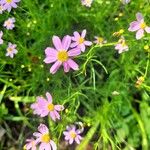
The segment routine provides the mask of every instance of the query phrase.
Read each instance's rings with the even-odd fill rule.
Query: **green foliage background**
[[[118,0],[107,1],[103,0],[95,0],[90,8],[83,7],[79,0],[23,0],[19,3],[19,7],[9,13],[5,13],[0,16],[0,28],[4,33],[4,38],[5,43],[0,48],[0,123],[6,132],[1,141],[0,149],[22,149],[26,138],[30,136],[36,129],[40,122],[44,122],[49,124],[51,133],[53,138],[58,145],[62,138],[62,133],[65,129],[67,125],[78,121],[82,121],[86,129],[83,142],[78,146],[77,150],[84,150],[88,142],[91,143],[94,149],[117,149],[126,150],[137,149],[150,150],[150,89],[149,54],[144,49],[144,45],[150,45],[150,35],[146,34],[144,38],[138,41],[135,38],[135,33],[128,32],[129,23],[135,19],[135,13],[140,12],[144,15],[146,24],[150,25],[150,4],[149,0],[132,0],[128,5],[124,5]],[[43,64],[44,54],[44,49],[49,46],[52,46],[52,36],[57,35],[61,37],[65,35],[72,35],[74,31],[81,31],[87,28],[87,39],[93,41],[95,35],[101,36],[107,39],[108,43],[101,47],[86,48],[86,52],[76,58],[77,61],[80,66],[80,70],[76,72],[72,71],[66,74],[61,68],[54,76],[49,73],[50,65]],[[42,95],[44,96],[47,91],[51,93],[55,103],[59,103],[64,105],[66,110],[61,113],[62,119],[59,123],[53,123],[45,118],[41,119],[33,115],[29,105],[34,102],[37,96]],[[120,39],[111,35],[119,30],[124,28],[125,32],[123,34],[129,47],[129,51],[119,55],[114,49],[114,44]],[[7,44],[7,42],[11,42],[17,44],[18,54],[12,59],[5,56]],[[9,31],[3,28],[3,22],[9,17],[16,17],[15,30]],[[144,76],[146,81],[138,88],[135,87],[135,83],[140,76]],[[115,96],[111,94],[113,91],[117,91],[121,94]],[[118,16],[121,12],[124,16]]]

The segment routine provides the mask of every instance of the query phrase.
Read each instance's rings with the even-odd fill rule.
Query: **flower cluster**
[[[56,150],[57,148],[57,147],[55,143],[52,139],[50,135],[48,127],[44,124],[40,124],[38,128],[38,132],[33,133],[34,139],[32,136],[31,138],[26,140],[26,144],[24,147],[24,149],[28,150],[33,149],[31,150],[36,150],[38,146],[39,150],[51,150],[49,149]],[[52,97],[50,93],[48,91],[46,94],[46,99],[42,97],[37,97],[37,98],[36,102],[31,105],[32,110],[33,108],[33,113],[39,115],[40,117],[44,117],[49,115],[53,121],[60,120],[60,117],[59,112],[64,110],[64,106],[62,105],[54,105],[52,102]],[[76,129],[76,127],[75,125],[67,126],[67,131],[64,131],[65,139],[67,142],[68,140],[70,145],[71,144],[75,141],[78,145],[79,144],[82,138],[80,135],[83,131],[84,130],[83,125],[80,121],[79,123],[77,124],[81,126],[81,129]]]
[[[59,69],[62,64],[65,72],[69,72],[70,69],[77,70],[79,69],[79,67],[77,63],[73,60],[74,57],[80,55],[81,51],[84,52],[86,47],[87,46],[91,46],[92,44],[92,42],[85,40],[86,32],[86,30],[83,30],[81,34],[81,35],[76,31],[72,37],[68,35],[64,36],[65,37],[61,40],[58,36],[53,36],[52,39],[54,47],[47,47],[45,50],[46,57],[44,60],[45,63],[47,64],[54,63],[50,69],[50,73],[54,74],[55,73],[56,73],[58,69]]]
[[[12,8],[17,8],[17,3],[21,0],[0,0],[0,14],[4,13],[2,12],[6,10],[9,12],[10,12]],[[17,45],[15,44],[10,43],[12,42],[8,42],[8,47],[6,49],[7,53],[6,51],[6,56],[10,56],[8,57],[13,58],[15,54],[19,53],[18,52],[17,48],[16,50]],[[8,30],[12,30],[15,26],[15,24],[14,24],[16,21],[14,17],[10,18],[9,18],[4,22],[3,26]],[[4,42],[2,38],[3,34],[3,31],[0,31],[0,45],[4,43]]]

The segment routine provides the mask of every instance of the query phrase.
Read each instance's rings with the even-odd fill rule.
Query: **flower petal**
[[[92,44],[92,42],[90,41],[84,41],[84,44],[88,46],[91,46]]]
[[[50,140],[50,144],[51,144],[53,150],[57,150],[57,149],[56,145],[54,141]]]
[[[86,34],[86,29],[84,29],[81,34],[81,37],[84,38],[85,38]]]
[[[47,64],[55,62],[57,59],[57,57],[46,57],[44,60],[45,63]]]
[[[63,38],[62,42],[63,48],[64,50],[68,50],[69,46],[70,48],[71,41],[71,37],[68,35],[67,35]]]
[[[145,30],[141,29],[137,31],[136,35],[136,39],[141,39],[144,35],[144,31]]]
[[[50,73],[55,74],[57,70],[58,70],[62,63],[63,62],[57,61],[52,65],[52,67],[50,69]]]
[[[57,54],[57,52],[54,48],[48,47],[45,49],[45,54],[48,56],[56,56]]]
[[[136,21],[134,21],[130,23],[130,28],[129,26],[128,30],[133,32],[139,30],[140,28],[140,23]]]
[[[65,62],[63,63],[64,71],[65,72],[69,72],[70,68],[70,67],[67,62]]]
[[[80,54],[81,53],[80,48],[76,48],[72,49],[68,51],[68,56],[76,56]]]
[[[145,29],[146,32],[149,33],[150,33],[150,27],[147,26]]]
[[[74,61],[72,59],[68,59],[68,61],[67,62],[71,69],[72,68],[74,70],[78,70],[79,68],[78,64]]]
[[[46,96],[49,103],[52,103],[52,97],[50,93],[48,92],[46,92]]]
[[[78,40],[80,38],[80,34],[76,31],[73,33],[76,40]]]
[[[52,40],[54,45],[57,50],[61,50],[63,48],[62,45],[60,38],[57,36],[53,36]]]
[[[49,131],[46,125],[42,124],[41,123],[39,127],[38,125],[38,131],[43,134],[50,132]]]
[[[142,14],[138,12],[136,15],[137,22],[138,20],[139,22],[144,21],[143,15]]]
[[[55,105],[55,110],[60,111],[64,110],[64,106],[62,105]]]

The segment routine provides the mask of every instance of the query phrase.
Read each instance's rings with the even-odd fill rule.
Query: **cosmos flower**
[[[24,147],[25,150],[31,150],[29,149],[34,150],[36,150],[37,141],[35,139],[31,138],[32,139],[27,139],[26,142],[27,142]]]
[[[15,44],[13,44],[9,42],[8,45],[7,50],[6,48],[7,51],[6,56],[11,56],[9,57],[13,58],[15,53],[16,55],[18,52],[16,48],[18,46]]]
[[[61,42],[60,38],[57,36],[53,36],[52,40],[55,48],[48,47],[45,49],[46,59],[45,57],[44,62],[48,64],[50,63],[54,63],[50,69],[50,73],[54,74],[55,73],[56,73],[58,69],[59,69],[62,64],[64,68],[64,72],[68,72],[70,69],[71,67],[74,70],[78,70],[79,68],[77,63],[72,60],[72,58],[80,54],[80,49],[76,47],[77,48],[69,49],[71,42],[71,37],[67,35],[68,36],[65,36]]]
[[[0,4],[3,5],[4,10],[8,10],[6,11],[10,12],[12,8],[17,8],[17,4],[15,4],[21,1],[19,0],[0,0]]]
[[[37,138],[36,141],[38,143],[40,143],[39,148],[39,150],[56,150],[57,148],[55,143],[51,138],[49,132],[49,130],[46,125],[42,124],[40,124],[39,128],[38,126],[38,131],[40,132],[36,132],[32,134]]]
[[[104,39],[104,38],[96,36],[94,37],[95,39],[94,43],[99,44],[97,45],[102,45],[108,42],[105,40]]]
[[[2,40],[3,33],[4,32],[0,31],[0,45],[3,44],[3,38]]]
[[[136,17],[137,21],[134,21],[130,23],[130,27],[127,29],[132,32],[136,31],[136,39],[141,39],[144,35],[144,31],[147,31],[145,32],[150,33],[150,27],[148,27],[144,21],[144,19],[141,13],[138,12],[136,15]]]
[[[119,54],[125,51],[128,51],[129,49],[128,45],[127,45],[125,40],[124,37],[121,37],[121,38],[118,42],[115,47],[116,51],[117,49]]]
[[[78,144],[80,144],[80,142],[82,139],[81,135],[80,137],[81,131],[78,129],[76,129],[75,125],[71,125],[66,127],[67,131],[64,131],[63,133],[65,136],[65,140],[69,142],[69,144],[72,144],[74,141]]]
[[[82,5],[83,5],[87,7],[91,7],[91,3],[92,5],[93,0],[81,0]]]
[[[15,18],[9,18],[9,19],[5,21],[3,26],[7,28],[9,30],[11,30],[15,27],[14,22],[15,24]]]
[[[87,46],[91,46],[92,44],[92,42],[90,41],[86,41],[85,38],[86,34],[86,30],[83,30],[81,34],[81,36],[76,30],[74,33],[74,37],[72,37],[73,42],[74,41],[71,45],[70,47],[73,47],[71,48],[76,47],[80,48],[81,51],[84,52],[86,47]]]
[[[0,5],[0,14],[2,14],[4,10],[3,5]]]
[[[50,93],[47,92],[46,94],[47,100],[45,98],[41,97],[37,97],[37,101],[31,105],[31,107],[34,111],[33,113],[42,116],[40,117],[44,117],[50,115],[50,116],[54,122],[55,121],[56,121],[57,118],[59,121],[60,117],[60,116],[58,112],[63,110],[64,108],[64,106],[60,105],[54,105],[52,102],[52,95],[51,97]]]

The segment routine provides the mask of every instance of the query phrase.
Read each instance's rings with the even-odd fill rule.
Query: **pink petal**
[[[76,40],[80,38],[80,34],[76,31],[73,33]]]
[[[134,21],[130,23],[130,28],[129,26],[128,30],[133,32],[139,30],[140,28],[140,23],[136,21]]]
[[[55,105],[55,110],[60,111],[64,110],[64,106],[62,105]]]
[[[56,57],[57,55],[57,51],[54,49],[50,47],[47,47],[45,50],[45,54],[48,56],[52,56]]]
[[[86,51],[85,50],[85,45],[84,44],[80,44],[79,46],[82,52]]]
[[[150,33],[150,27],[146,27],[145,30],[147,33]]]
[[[46,125],[42,124],[41,123],[39,127],[38,125],[38,131],[43,134],[50,132],[49,131]]]
[[[73,138],[70,138],[69,143],[70,144],[74,143],[73,142]]]
[[[54,109],[54,113],[57,119],[60,120],[60,116],[58,112],[55,110]]]
[[[64,50],[68,50],[69,46],[70,48],[71,41],[71,37],[67,35],[67,36],[64,37],[62,41],[63,48]]]
[[[45,58],[44,61],[46,64],[52,63],[56,61],[57,59],[57,57],[49,57],[49,56]]]
[[[40,137],[42,134],[38,132],[34,132],[33,135],[33,136],[38,137]]]
[[[52,65],[52,67],[50,69],[50,73],[55,74],[57,70],[58,70],[62,63],[63,62],[57,61]]]
[[[76,48],[72,49],[68,51],[68,56],[76,56],[80,54],[81,53],[80,48]]]
[[[81,37],[84,38],[85,38],[86,34],[86,29],[84,29],[81,34]]]
[[[72,43],[71,43],[70,47],[73,48],[77,46],[78,44],[78,42],[74,42]]]
[[[65,72],[69,72],[70,68],[70,67],[67,62],[65,62],[63,63],[64,71]]]
[[[41,143],[39,147],[39,150],[45,150],[45,143]]]
[[[137,22],[138,20],[139,22],[144,21],[143,15],[142,14],[138,12],[136,15]]]
[[[80,139],[79,141],[78,135],[75,139],[76,143],[79,144],[80,144]]]
[[[136,39],[141,39],[144,35],[144,31],[145,30],[141,29],[137,31],[136,35]]]
[[[51,111],[50,113],[50,117],[51,117],[53,121],[56,121],[56,117],[54,111]]]
[[[92,42],[90,41],[84,41],[84,44],[88,46],[91,46],[92,44]]]
[[[52,103],[52,97],[50,93],[48,92],[46,92],[46,96],[49,103]]]
[[[59,37],[57,36],[53,36],[52,40],[54,45],[57,50],[62,50],[63,49],[61,41]]]
[[[50,143],[46,143],[48,144],[45,144],[45,150],[51,150],[51,148]]]
[[[78,70],[79,68],[78,64],[71,59],[67,59],[69,60],[67,62],[71,69],[72,68],[74,70]]]
[[[50,140],[50,143],[52,147],[52,150],[57,150],[57,149],[56,145],[54,141]]]

